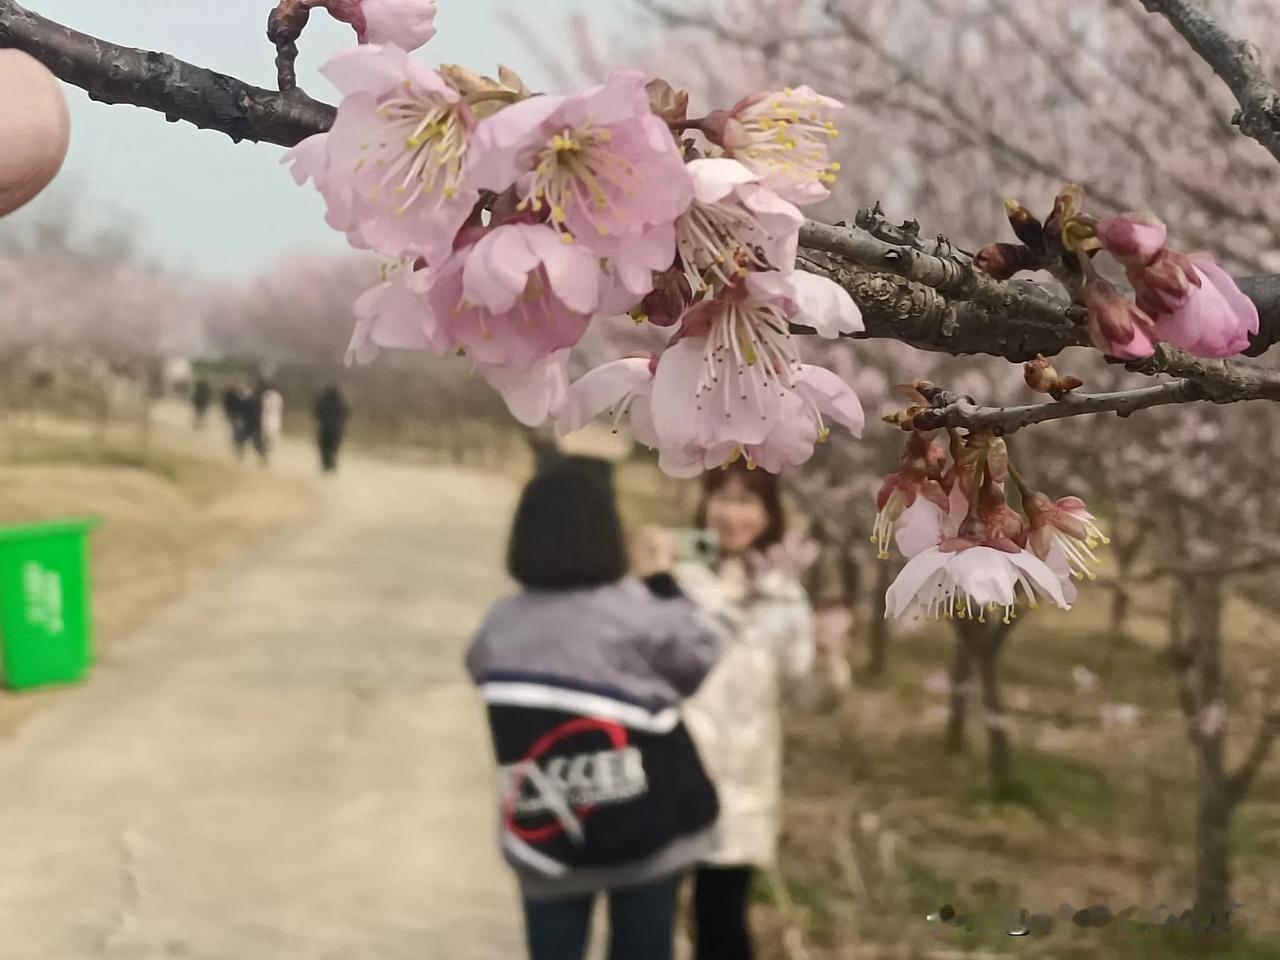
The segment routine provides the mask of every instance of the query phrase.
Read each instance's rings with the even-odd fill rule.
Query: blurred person
[[[192,391],[192,404],[194,416],[194,425],[196,430],[202,430],[206,427],[208,410],[212,404],[212,388],[206,378],[200,377],[196,382]]]
[[[346,424],[349,414],[349,408],[337,384],[330,384],[318,396],[313,409],[313,414],[317,423],[317,441],[322,469],[326,473],[336,472],[338,453],[344,436]]]
[[[273,449],[282,433],[284,417],[284,399],[280,391],[270,384],[264,384],[262,391],[262,427],[264,456]]]
[[[222,407],[229,428],[234,449],[238,458],[243,459],[247,436],[245,429],[245,406],[248,399],[248,390],[242,382],[237,381],[226,388],[222,395]]]
[[[264,397],[267,389],[265,382],[259,381],[253,390],[245,386],[241,410],[243,433],[243,441],[238,451],[242,457],[245,446],[251,446],[255,451],[262,466],[267,466],[269,462],[269,453],[264,432]]]
[[[634,576],[627,576],[626,549],[607,462],[570,456],[530,480],[518,505],[509,543],[507,568],[522,589],[491,608],[467,655],[466,664],[486,703],[497,762],[501,848],[520,884],[530,960],[581,960],[585,956],[595,895],[607,894],[611,927],[610,960],[668,960],[672,958],[678,892],[684,872],[711,851],[718,800],[680,715],[680,703],[697,690],[715,660],[719,636],[667,574],[675,557],[654,549],[639,551]]]
[[[816,633],[813,609],[798,576],[813,558],[787,537],[779,476],[738,461],[727,469],[706,472],[695,525],[716,534],[720,550],[712,563],[680,563],[675,578],[685,595],[729,629],[721,657],[697,695],[686,704],[687,723],[719,794],[722,809],[716,847],[694,874],[694,898],[696,960],[751,960],[753,949],[748,913],[755,872],[776,865],[782,786],[782,705],[831,710],[852,683],[844,647],[850,619],[824,616],[824,630]]]

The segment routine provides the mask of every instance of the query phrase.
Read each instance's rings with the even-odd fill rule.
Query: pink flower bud
[[[1106,355],[1124,359],[1139,359],[1152,356],[1155,344],[1155,323],[1141,308],[1120,294],[1113,285],[1099,277],[1094,277],[1086,283],[1084,293],[1085,302],[1088,310],[1088,325],[1090,337],[1095,346]]]
[[[1158,337],[1200,357],[1219,358],[1235,355],[1249,348],[1250,336],[1259,330],[1259,316],[1256,306],[1209,254],[1187,255],[1164,249],[1150,265],[1130,274],[1141,304],[1153,316]]]
[[[1167,227],[1154,217],[1136,214],[1127,215],[1099,220],[1096,224],[1096,234],[1104,249],[1125,265],[1139,267],[1150,263],[1164,248],[1167,237]]]
[[[31,200],[51,182],[61,168],[69,146],[70,124],[66,101],[56,78],[43,64],[24,52],[13,49],[0,50],[0,217],[13,212]]]

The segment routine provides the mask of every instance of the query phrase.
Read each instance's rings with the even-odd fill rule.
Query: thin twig
[[[1251,44],[1230,36],[1202,7],[1186,0],[1140,0],[1147,11],[1160,14],[1172,25],[1202,60],[1209,65],[1228,87],[1241,107],[1233,120],[1243,133],[1264,146],[1280,162],[1280,93],[1270,81]]]
[[[1157,406],[1190,402],[1205,399],[1199,384],[1189,380],[1177,380],[1136,389],[1097,394],[1065,393],[1056,401],[1012,407],[986,407],[944,392],[938,395],[938,406],[917,415],[913,424],[919,430],[933,430],[945,427],[989,431],[998,436],[1006,436],[1033,424],[1072,417],[1105,413],[1126,417],[1135,412]]]

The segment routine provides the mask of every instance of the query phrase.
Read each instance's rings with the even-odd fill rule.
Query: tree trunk
[[[1010,626],[994,620],[985,622],[969,620],[964,623],[977,660],[984,710],[984,724],[987,730],[989,767],[993,792],[997,798],[1008,795],[1017,782],[999,687],[999,658]]]
[[[967,641],[963,628],[964,621],[954,621],[956,635],[954,656],[950,676],[950,711],[947,726],[945,744],[948,753],[962,753],[965,748],[965,730],[969,689],[968,684],[972,669],[973,653],[971,646]]]
[[[1194,695],[1183,700],[1193,744],[1196,748],[1198,775],[1195,910],[1200,916],[1217,915],[1230,908],[1230,829],[1233,807],[1225,761],[1225,728],[1220,724],[1207,730],[1200,722],[1204,710],[1222,701],[1222,650],[1221,641],[1222,581],[1203,576],[1183,578],[1177,585],[1184,631],[1179,639],[1182,664],[1190,663]]]

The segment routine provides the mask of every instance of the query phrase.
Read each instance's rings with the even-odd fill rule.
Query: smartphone
[[[676,560],[681,563],[694,563],[711,566],[719,561],[720,547],[717,535],[711,531],[700,529],[681,529],[672,531],[676,541]]]

